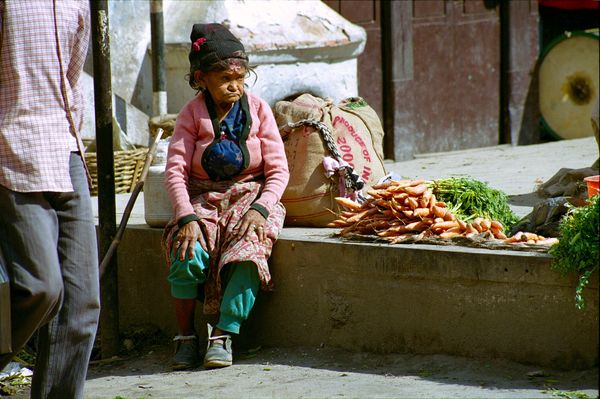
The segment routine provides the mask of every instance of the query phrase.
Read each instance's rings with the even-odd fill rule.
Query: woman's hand
[[[176,236],[175,243],[175,247],[178,251],[181,247],[179,254],[179,260],[184,261],[186,252],[188,254],[188,258],[191,259],[194,257],[194,249],[200,233],[201,232],[199,224],[197,221],[191,221],[180,228]]]
[[[249,209],[243,217],[234,228],[234,231],[237,231],[236,236],[237,239],[240,239],[245,236],[247,240],[251,240],[250,235],[252,231],[255,231],[258,237],[259,241],[266,241],[267,237],[264,227],[266,220],[259,212],[253,209]]]

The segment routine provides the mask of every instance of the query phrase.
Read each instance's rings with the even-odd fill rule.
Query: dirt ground
[[[163,342],[130,352],[120,357],[99,362],[92,362],[85,390],[85,399],[214,398],[283,398],[287,399],[314,398],[495,398],[597,398],[598,369],[567,371],[551,370],[494,359],[471,359],[441,355],[388,354],[353,353],[332,348],[266,348],[236,354],[233,367],[216,370],[205,370],[201,367],[188,371],[173,372],[168,368],[172,353],[171,343],[165,338]],[[28,388],[10,398],[23,399],[28,397]]]

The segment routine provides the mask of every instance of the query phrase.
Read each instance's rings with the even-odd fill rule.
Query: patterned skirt
[[[204,288],[204,314],[214,314],[218,313],[222,296],[222,292],[220,272],[225,265],[234,262],[252,261],[257,267],[262,290],[272,290],[272,284],[268,261],[273,246],[283,226],[285,215],[285,209],[281,203],[277,203],[272,209],[264,227],[267,238],[266,242],[260,242],[255,232],[251,232],[251,240],[235,238],[234,228],[260,194],[263,186],[263,181],[236,182],[232,181],[216,182],[190,178],[188,191],[195,213],[200,219],[199,224],[201,229],[201,233],[198,239],[202,247],[206,250],[210,257],[209,271]],[[162,245],[165,252],[167,264],[170,265],[169,255],[172,249],[173,240],[178,230],[176,220],[171,220],[164,229],[162,240]]]

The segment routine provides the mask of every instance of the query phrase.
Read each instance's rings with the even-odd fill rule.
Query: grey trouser
[[[71,153],[70,170],[74,191],[66,193],[48,192],[18,193],[0,186],[0,244],[10,278],[12,329],[12,348],[14,353],[0,356],[0,369],[4,367],[22,348],[39,328],[37,355],[31,391],[31,398],[81,398],[97,327],[99,314],[99,286],[97,245],[93,214],[87,181],[81,158],[78,154]]]

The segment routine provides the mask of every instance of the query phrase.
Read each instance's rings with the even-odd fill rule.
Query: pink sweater
[[[169,146],[165,177],[165,184],[173,209],[176,220],[194,213],[187,187],[188,177],[208,180],[209,176],[202,167],[201,162],[203,152],[214,139],[213,126],[204,99],[204,95],[200,93],[183,107],[177,118],[174,133]],[[270,212],[273,206],[280,200],[288,182],[289,174],[283,143],[270,107],[265,101],[254,95],[246,93],[252,120],[252,125],[246,143],[250,157],[249,167],[234,179],[243,180],[264,174],[265,184],[260,197],[254,202],[263,206]]]

